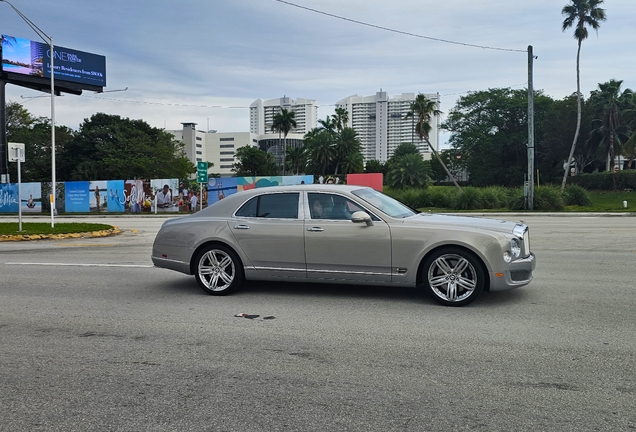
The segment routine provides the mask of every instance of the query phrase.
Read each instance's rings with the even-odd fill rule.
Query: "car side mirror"
[[[351,221],[354,223],[366,223],[367,226],[373,226],[373,222],[369,214],[363,211],[358,211],[353,213],[351,217]]]

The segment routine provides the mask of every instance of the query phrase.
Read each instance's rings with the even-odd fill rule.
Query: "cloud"
[[[171,1],[157,0],[90,2],[79,0],[61,0],[16,6],[54,39],[58,45],[107,56],[107,91],[128,87],[127,91],[100,95],[66,96],[57,100],[56,121],[74,128],[97,111],[143,119],[155,127],[179,128],[181,122],[193,121],[220,131],[245,131],[249,129],[249,104],[258,98],[267,99],[284,96],[317,99],[320,119],[333,112],[333,103],[352,94],[370,95],[382,89],[392,95],[408,92],[441,93],[443,111],[448,112],[464,92],[497,87],[525,88],[528,77],[526,52],[495,50],[441,42],[360,25],[352,20],[422,36],[475,45],[523,51],[531,44],[538,58],[534,64],[534,86],[555,98],[563,98],[576,90],[575,72],[576,42],[569,31],[561,32],[561,9],[567,1],[537,0],[532,2],[448,0],[443,2],[358,0],[295,0],[296,4],[346,18],[340,19],[271,0],[239,0],[226,2],[198,0]],[[581,58],[582,89],[585,95],[610,78],[624,79],[624,87],[636,88],[636,56],[634,52],[636,4],[633,0],[614,0],[605,3],[608,20],[583,43]],[[0,28],[3,33],[37,40],[37,35],[5,4],[0,6]],[[37,96],[36,92],[7,85],[7,99],[22,102],[34,115],[48,116],[51,108],[46,98],[22,99],[20,95]]]

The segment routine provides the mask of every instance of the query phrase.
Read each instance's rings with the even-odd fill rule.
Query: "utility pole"
[[[527,208],[529,210],[533,210],[534,194],[534,102],[533,79],[533,62],[534,58],[533,53],[533,48],[530,44],[528,47],[528,140],[527,149],[528,169]]]

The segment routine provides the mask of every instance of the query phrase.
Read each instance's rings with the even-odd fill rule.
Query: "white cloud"
[[[498,51],[445,43],[385,31],[298,8],[273,0],[246,0],[224,1],[186,0],[179,2],[160,0],[89,2],[81,0],[29,3],[13,0],[14,5],[62,46],[107,56],[107,91],[128,87],[127,91],[100,95],[66,96],[57,100],[57,122],[75,128],[94,113],[102,112],[143,119],[155,127],[179,128],[181,122],[197,122],[200,127],[228,131],[249,130],[248,105],[257,98],[268,99],[283,96],[317,99],[321,119],[333,112],[333,103],[351,94],[370,95],[382,89],[392,95],[407,92],[440,92],[443,111],[449,111],[463,92],[498,87],[524,88],[527,81],[527,56],[524,52]],[[574,92],[576,44],[571,31],[561,32],[561,9],[568,1],[538,0],[533,2],[448,0],[443,2],[356,0],[295,0],[297,4],[347,18],[409,33],[477,45],[522,50],[533,44],[535,55],[534,84],[552,97],[561,98]],[[625,87],[636,89],[636,56],[634,52],[636,4],[635,0],[613,0],[604,4],[609,19],[583,43],[581,58],[582,90],[586,94],[610,78],[623,79]],[[0,32],[36,40],[37,36],[6,4],[0,4]],[[35,115],[48,116],[51,108],[46,98],[21,99],[20,95],[35,96],[36,92],[9,85],[6,99],[21,102]]]

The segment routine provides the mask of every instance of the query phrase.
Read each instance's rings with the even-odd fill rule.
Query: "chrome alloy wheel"
[[[223,291],[229,288],[234,280],[236,274],[236,270],[234,262],[231,256],[225,251],[218,249],[211,249],[201,256],[198,265],[198,272],[199,280],[204,284],[207,289],[217,292]]]
[[[448,253],[439,256],[432,262],[428,270],[428,283],[433,293],[441,299],[447,302],[460,302],[470,297],[478,286],[478,276],[473,265],[465,257],[456,254]]]

